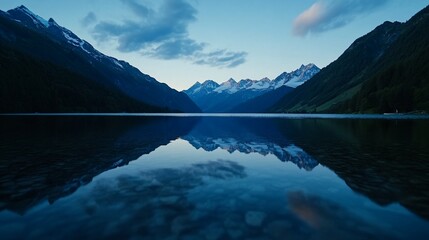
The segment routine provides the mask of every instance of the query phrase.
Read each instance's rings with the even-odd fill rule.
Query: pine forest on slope
[[[184,94],[173,89],[149,76],[142,73],[137,69],[127,63],[105,55],[96,50],[87,42],[81,39],[69,30],[60,26],[52,19],[47,21],[33,13],[24,6],[20,6],[7,12],[0,11],[0,80],[0,112],[200,112],[199,108]]]
[[[385,22],[366,35],[358,39],[335,61],[320,71],[317,75],[294,91],[287,94],[267,111],[274,112],[315,112],[338,113],[369,113],[404,112],[429,112],[429,8],[428,6],[405,23],[393,22]]]
[[[179,92],[141,72],[127,63],[101,53],[67,29],[58,25],[52,18],[47,21],[33,13],[23,5],[7,12],[0,11],[0,112],[197,112],[201,109],[205,112],[305,112],[342,113],[372,113],[429,111],[429,31],[429,7],[425,8],[405,23],[393,22],[385,22],[366,35],[358,39],[336,60],[321,70],[312,63],[290,73],[283,73],[273,81],[267,78],[259,80],[244,79],[237,82],[233,78],[221,84],[208,80],[203,83],[197,83],[184,92]]]

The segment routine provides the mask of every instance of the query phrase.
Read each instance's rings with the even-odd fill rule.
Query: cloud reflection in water
[[[97,228],[103,229],[106,217],[112,217],[116,220],[113,226],[105,226],[106,235],[120,238],[136,236],[142,234],[160,239],[170,236],[186,235],[187,232],[199,232],[204,229],[206,224],[212,216],[206,211],[196,211],[195,203],[188,200],[188,192],[205,184],[207,178],[222,180],[238,179],[247,177],[244,167],[234,162],[226,160],[218,160],[204,163],[194,164],[188,167],[156,169],[142,172],[138,175],[122,175],[115,179],[107,179],[97,182],[90,197],[83,205],[87,214],[97,221]],[[126,233],[122,229],[132,230]],[[131,229],[129,224],[133,225]]]
[[[363,219],[335,203],[317,196],[308,195],[302,192],[290,192],[287,194],[288,206],[291,211],[314,231],[314,235],[318,236],[317,239],[384,239],[395,239],[385,230],[374,226],[374,224],[370,224]]]

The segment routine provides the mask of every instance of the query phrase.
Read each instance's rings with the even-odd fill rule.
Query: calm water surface
[[[0,116],[0,239],[426,239],[429,234],[429,119],[382,119],[353,119],[349,117],[340,119],[295,117],[289,118],[277,117],[183,116]]]

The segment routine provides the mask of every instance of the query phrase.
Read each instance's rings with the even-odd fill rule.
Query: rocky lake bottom
[[[280,118],[169,116],[1,116],[0,163],[0,235],[2,239],[271,239],[425,239],[429,233],[429,192],[429,121],[424,119]]]

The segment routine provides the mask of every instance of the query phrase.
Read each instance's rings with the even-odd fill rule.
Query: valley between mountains
[[[406,22],[387,22],[383,23],[367,34],[354,41],[338,59],[322,69],[313,64],[304,65],[292,72],[284,72],[274,79],[263,78],[259,80],[243,79],[238,81],[231,79],[220,84],[211,80],[198,82],[183,92],[178,91],[144,73],[124,61],[105,55],[97,50],[93,46],[53,20],[45,20],[24,6],[21,6],[6,12],[0,11],[0,113],[23,113],[45,112],[49,113],[70,112],[149,112],[266,113],[376,113],[409,112],[423,113],[429,111],[429,19],[429,6],[423,9]]]

